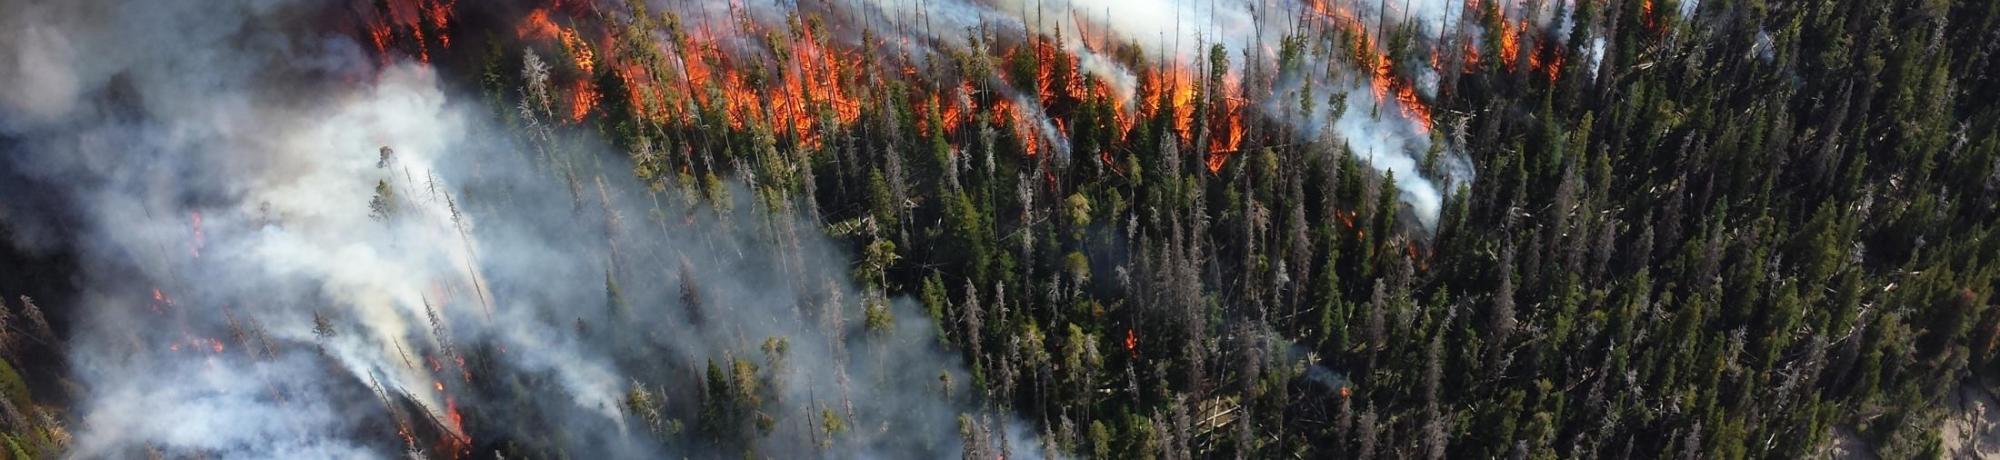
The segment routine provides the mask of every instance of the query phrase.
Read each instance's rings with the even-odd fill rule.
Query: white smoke
[[[691,435],[656,443],[630,421],[624,394],[636,384],[669,388],[670,415],[692,413],[697,385],[704,360],[755,356],[763,338],[788,339],[790,350],[764,406],[784,422],[756,444],[769,452],[807,453],[820,408],[836,407],[857,429],[837,440],[841,448],[890,456],[934,456],[958,450],[954,418],[969,407],[962,390],[953,399],[918,390],[948,372],[970,381],[954,358],[934,348],[935,336],[907,300],[894,300],[898,327],[887,335],[863,337],[854,319],[861,290],[847,281],[847,257],[806,222],[760,209],[741,186],[730,186],[732,213],[718,213],[674,196],[648,198],[619,159],[582,137],[562,142],[564,171],[533,163],[472,97],[456,97],[431,67],[407,63],[381,67],[351,38],[314,22],[341,7],[303,0],[128,4],[109,0],[0,5],[0,51],[0,74],[18,79],[0,87],[0,167],[48,185],[39,192],[64,203],[75,216],[0,215],[10,228],[68,222],[66,246],[79,256],[82,293],[72,305],[68,357],[78,394],[76,457],[131,457],[153,448],[171,455],[229,458],[358,458],[395,456],[406,447],[389,420],[454,430],[450,407],[466,410],[468,432],[549,443],[582,456],[662,456],[703,452]],[[617,280],[633,313],[624,318],[608,309],[606,277]],[[704,320],[696,320],[676,287],[682,282],[701,290]],[[567,173],[605,185],[580,197],[560,179]],[[370,216],[380,183],[392,212]],[[1024,436],[1004,436],[1019,455],[1035,452]],[[805,319],[808,303],[826,312],[821,322]],[[684,282],[673,270],[683,262],[697,267]],[[414,439],[417,448],[430,449],[434,439]]]

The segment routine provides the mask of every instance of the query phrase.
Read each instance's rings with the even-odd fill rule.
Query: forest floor
[[[1976,382],[1967,382],[1949,395],[1947,402],[1951,411],[1944,421],[1940,433],[1944,451],[1948,458],[2000,458],[2000,402],[1988,388]]]

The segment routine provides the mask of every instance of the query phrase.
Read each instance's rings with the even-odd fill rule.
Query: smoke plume
[[[74,454],[81,458],[132,457],[147,452],[232,458],[337,458],[490,455],[501,442],[588,458],[734,454],[745,448],[784,458],[827,448],[863,456],[939,457],[960,451],[959,413],[978,413],[972,392],[938,383],[972,380],[905,299],[886,299],[849,282],[847,255],[798,218],[739,184],[720,183],[698,196],[634,185],[625,161],[580,134],[531,148],[491,124],[493,109],[451,87],[428,65],[399,61],[384,65],[340,25],[323,22],[353,11],[347,3],[306,1],[120,2],[107,0],[0,4],[0,77],[0,166],[28,181],[1,186],[12,204],[47,199],[74,215],[34,215],[26,205],[0,213],[17,234],[63,237],[13,243],[74,252],[82,262],[69,320],[67,363],[80,388]],[[759,400],[747,418],[761,438],[737,441],[704,439],[703,424],[725,423],[701,406],[727,391]],[[968,419],[999,426],[998,443],[1014,455],[1033,457],[1038,448],[1002,415]],[[888,330],[864,328],[859,312],[870,303],[887,303],[894,321]]]

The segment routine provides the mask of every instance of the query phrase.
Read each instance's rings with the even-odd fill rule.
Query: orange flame
[[[463,417],[456,404],[455,397],[448,395],[445,397],[446,403],[446,412],[448,420],[455,432],[460,434],[464,433]]]
[[[1432,111],[1428,104],[1423,102],[1414,91],[1414,86],[1407,83],[1397,84],[1396,97],[1406,118],[1410,119],[1418,125],[1420,134],[1428,134],[1433,127]]]
[[[376,21],[370,21],[368,25],[368,35],[378,54],[384,55],[385,60],[389,45],[388,41],[392,38],[393,32],[388,23]]]
[[[549,17],[547,9],[536,9],[529,14],[516,29],[517,35],[522,38],[531,39],[545,39],[557,37],[560,29]]]
[[[952,99],[952,102],[944,104],[940,118],[942,125],[942,132],[947,134],[956,133],[964,118],[959,101],[962,98],[969,100],[971,88],[968,82],[961,89],[961,97]]]
[[[1111,86],[1100,81],[1095,87],[1099,99],[1110,103],[1115,139],[1120,142],[1124,141],[1137,119],[1132,112],[1131,101],[1127,100],[1127,97],[1111,89]]]
[[[992,124],[1003,124],[1011,120],[1013,112],[1012,101],[1004,97],[994,99],[990,114]]]
[[[415,47],[413,53],[422,62],[429,62],[429,49],[431,42],[426,35],[435,34],[437,43],[446,49],[452,45],[449,30],[452,10],[455,6],[455,0],[390,0],[385,2],[378,2],[374,11],[364,20],[368,41],[373,45],[382,64],[387,65],[391,59],[390,50],[399,48],[395,38],[399,34],[408,36],[410,40],[401,44]],[[411,52],[410,48],[399,51]]]
[[[718,110],[732,128],[741,129],[750,124],[766,125],[790,135],[803,147],[812,148],[818,146],[823,115],[829,115],[835,124],[849,124],[859,119],[861,104],[847,89],[853,75],[843,63],[856,59],[858,55],[838,52],[827,48],[816,39],[809,22],[800,22],[789,47],[790,55],[772,81],[753,85],[748,77],[731,65],[731,59],[723,54],[706,28],[693,30],[679,43],[681,72],[692,92],[691,99],[704,110]],[[688,114],[677,110],[672,118],[685,119]],[[740,27],[756,28],[754,22]]]
[[[573,83],[571,90],[570,118],[572,122],[581,122],[594,109],[601,98],[594,85],[588,79],[580,79]]]
[[[1234,73],[1228,73],[1223,80],[1223,94],[1220,115],[1218,135],[1210,139],[1210,149],[1206,165],[1211,173],[1218,173],[1226,161],[1228,157],[1238,152],[1244,137],[1245,126],[1242,120],[1242,109],[1247,101],[1235,95],[1240,84],[1239,79]]]
[[[573,62],[582,73],[587,75],[595,72],[595,57],[591,47],[572,29],[559,29],[564,49],[572,56]]]
[[[1008,105],[1011,125],[1021,140],[1025,154],[1031,157],[1036,156],[1039,152],[1039,137],[1032,128],[1026,114],[1025,110],[1018,106]]]
[[[1655,29],[1656,25],[1654,15],[1654,4],[1652,0],[1644,0],[1641,5],[1641,16],[1644,24],[1647,29]]]
[[[1502,64],[1507,70],[1512,71],[1516,67],[1520,53],[1519,48],[1519,43],[1521,36],[1528,27],[1524,19],[1518,26],[1504,21],[1501,22],[1500,45],[1500,57]]]
[[[1173,111],[1174,129],[1184,143],[1193,142],[1192,131],[1193,112],[1194,108],[1192,103],[1195,97],[1195,87],[1192,75],[1178,75],[1171,95],[1170,106]]]
[[[1054,84],[1053,79],[1055,67],[1055,48],[1048,40],[1039,39],[1034,41],[1033,50],[1036,61],[1035,90],[1039,97],[1038,101],[1045,106],[1054,102]]]
[[[1386,103],[1390,87],[1394,77],[1393,70],[1387,57],[1379,54],[1374,54],[1376,63],[1374,67],[1375,71],[1371,76],[1370,86],[1377,108]]]
[[[1541,73],[1546,76],[1549,81],[1554,82],[1559,78],[1564,56],[1558,52],[1551,50],[1546,52],[1549,56],[1546,60],[1540,56],[1544,53],[1538,52],[1529,54],[1529,61],[1530,69]]]

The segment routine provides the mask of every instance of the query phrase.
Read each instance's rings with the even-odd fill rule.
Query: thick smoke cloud
[[[939,375],[972,381],[906,299],[888,299],[897,324],[889,333],[864,330],[858,314],[870,295],[848,281],[849,259],[810,223],[768,208],[742,185],[725,185],[715,205],[678,191],[652,192],[631,182],[629,168],[582,136],[566,136],[538,151],[513,142],[475,97],[459,97],[432,68],[408,63],[380,66],[368,51],[322,18],[346,13],[351,5],[297,0],[185,2],[0,2],[0,78],[0,148],[6,148],[0,166],[33,181],[0,189],[49,196],[77,214],[60,218],[7,212],[5,226],[64,236],[61,244],[81,259],[80,292],[69,306],[68,363],[80,387],[74,454],[82,458],[131,457],[146,451],[231,458],[355,458],[395,456],[409,447],[438,454],[438,439],[469,435],[475,447],[494,439],[549,444],[580,457],[698,455],[708,448],[693,435],[704,363],[752,362],[765,388],[763,409],[780,422],[754,443],[767,455],[802,455],[822,446],[866,456],[938,457],[959,451],[958,414],[975,411],[970,390],[941,388]],[[657,395],[659,410],[686,423],[685,434],[658,434],[627,404],[632,390],[644,386]],[[1037,449],[1020,428],[1002,419],[999,436],[1016,457],[1033,457]],[[851,428],[835,440],[819,432],[822,414],[839,414]],[[769,339],[783,340],[783,353],[760,352]]]

